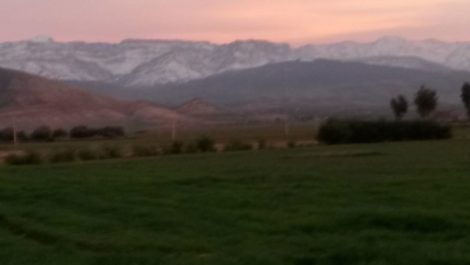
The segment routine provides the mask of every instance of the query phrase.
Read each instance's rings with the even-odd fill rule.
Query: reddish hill
[[[180,113],[188,115],[199,116],[213,115],[220,114],[222,111],[218,108],[217,107],[202,100],[197,98],[195,98],[183,104],[176,109]]]
[[[145,102],[136,102],[122,101],[103,96],[99,96],[71,87],[62,83],[11,70],[0,69],[0,124],[5,127],[15,125],[22,129],[31,129],[41,125],[48,125],[54,127],[69,127],[81,124],[93,126],[114,125],[131,126],[135,125],[144,126],[162,126],[170,123],[176,119],[180,121],[190,121],[185,116],[169,109]]]

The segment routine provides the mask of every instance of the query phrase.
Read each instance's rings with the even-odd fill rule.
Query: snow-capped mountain
[[[147,86],[159,83],[167,83],[192,80],[202,78],[225,71],[232,70],[251,68],[267,64],[285,61],[290,59],[291,53],[290,47],[287,45],[256,41],[248,41],[246,42],[236,42],[226,45],[194,45],[190,47],[179,48],[175,48],[137,67],[131,72],[121,78],[123,83],[128,86]]]
[[[412,56],[378,56],[376,57],[370,57],[355,59],[352,61],[360,62],[372,65],[385,66],[401,68],[409,69],[422,70],[430,72],[450,72],[454,69],[422,59],[418,57]]]
[[[62,43],[43,38],[11,43],[0,44],[0,66],[43,76],[54,79],[65,80],[88,81],[115,82],[128,86],[150,86],[156,84],[185,81],[206,77],[224,71],[256,67],[266,64],[291,60],[291,48],[285,44],[278,44],[261,41],[241,41],[223,45],[217,45],[205,42],[126,40],[118,44],[102,43],[84,43],[80,42]]]
[[[463,42],[455,43],[451,43],[435,40],[412,41],[397,37],[384,37],[373,42],[366,43],[350,42],[344,42],[326,45],[307,45],[297,49],[297,57],[303,60],[323,59],[346,60],[363,60],[364,58],[385,57],[408,57],[408,62],[410,57],[416,57],[427,61],[445,66],[453,69],[470,71],[470,43]],[[412,67],[417,62],[412,62],[408,67]]]
[[[54,79],[81,81],[93,81],[119,84],[128,87],[140,87],[177,82],[183,82],[206,77],[231,70],[252,68],[269,64],[295,60],[308,61],[319,59],[331,59],[347,61],[358,61],[367,63],[432,71],[449,69],[470,71],[470,43],[449,43],[435,40],[413,41],[395,37],[385,37],[370,43],[345,42],[323,45],[311,45],[295,48],[288,45],[261,41],[238,41],[228,44],[219,45],[207,42],[172,41],[156,40],[127,40],[117,43],[56,42],[50,37],[37,37],[31,40],[16,42],[0,43],[0,66],[23,71]]]

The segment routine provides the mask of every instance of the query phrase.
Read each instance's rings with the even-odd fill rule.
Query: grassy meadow
[[[2,265],[33,264],[242,264],[288,264],[299,265],[322,264],[470,264],[470,141],[461,139],[448,141],[334,146],[317,146],[287,150],[272,150],[169,156],[144,159],[116,160],[14,167],[0,166],[0,260]]]

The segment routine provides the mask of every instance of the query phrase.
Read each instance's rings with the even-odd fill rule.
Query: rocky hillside
[[[165,125],[175,119],[182,120],[188,120],[184,116],[166,108],[145,102],[138,102],[122,101],[103,96],[97,96],[79,89],[73,88],[59,82],[11,70],[0,69],[0,124],[6,127],[15,125],[24,129],[31,129],[41,125],[47,125],[55,127],[69,127],[77,125],[92,125],[152,126]]]
[[[194,98],[194,99],[184,103],[176,109],[179,113],[182,113],[187,115],[196,116],[204,116],[221,114],[223,111],[217,107],[213,105],[198,98]]]

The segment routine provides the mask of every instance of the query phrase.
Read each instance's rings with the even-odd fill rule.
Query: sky
[[[40,35],[46,35],[60,41],[116,42],[126,38],[203,40],[219,43],[224,43],[239,39],[259,39],[296,44],[333,42],[346,40],[365,41],[376,39],[385,35],[401,36],[411,39],[423,39],[432,38],[450,41],[470,41],[470,0],[232,0],[0,0],[0,41],[13,41],[27,39]]]

